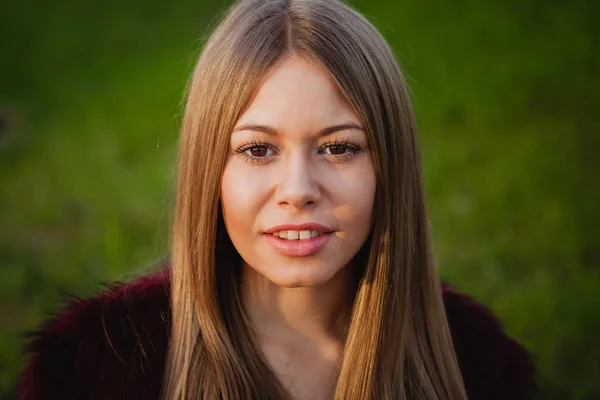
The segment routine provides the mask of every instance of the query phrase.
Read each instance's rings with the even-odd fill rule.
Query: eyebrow
[[[342,130],[358,130],[365,131],[362,127],[356,124],[352,123],[346,123],[332,126],[321,129],[318,133],[319,136],[326,136]],[[264,125],[252,124],[244,124],[234,129],[234,132],[237,131],[247,130],[252,131],[261,132],[271,136],[277,136],[277,130],[272,127]]]

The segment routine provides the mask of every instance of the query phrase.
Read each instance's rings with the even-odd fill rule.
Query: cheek
[[[225,223],[230,236],[235,235],[236,232],[243,232],[252,229],[256,215],[260,206],[261,192],[255,189],[260,188],[257,175],[248,173],[247,168],[238,165],[234,162],[226,163],[221,182],[221,200]]]
[[[375,192],[375,174],[370,162],[366,162],[361,168],[356,170],[342,181],[336,183],[338,196],[337,207],[333,209],[334,216],[338,221],[352,225],[353,230],[357,229],[362,232],[370,229],[373,211]]]

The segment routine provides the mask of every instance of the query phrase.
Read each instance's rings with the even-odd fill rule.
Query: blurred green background
[[[533,353],[539,370],[540,399],[600,399],[600,179],[600,98],[600,30],[598,1],[494,0],[417,1],[357,0],[350,2],[372,20],[394,47],[408,79],[418,116],[436,256],[443,278],[490,307],[503,321],[507,330]],[[33,1],[2,4],[0,86],[0,398],[11,398],[16,376],[24,364],[21,332],[32,329],[59,306],[63,294],[91,295],[105,282],[149,270],[167,251],[172,200],[175,150],[184,86],[206,35],[226,3],[214,0],[182,1],[176,5],[158,1]]]

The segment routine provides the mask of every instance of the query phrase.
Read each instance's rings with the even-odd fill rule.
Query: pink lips
[[[264,235],[266,240],[277,250],[283,254],[289,256],[308,256],[316,253],[324,247],[329,240],[334,231],[317,223],[306,223],[304,224],[289,224],[276,226],[266,231]],[[294,230],[299,231],[314,230],[319,232],[320,236],[308,239],[286,240],[282,239],[272,234],[281,230]]]
[[[284,230],[295,230],[299,231],[308,230],[315,230],[321,233],[332,232],[333,230],[326,227],[322,225],[315,223],[305,223],[301,224],[285,224],[276,226],[271,228],[266,231],[266,233],[272,233]]]
[[[270,233],[264,235],[267,241],[277,250],[283,254],[289,256],[308,256],[316,253],[323,248],[330,238],[332,234],[331,232],[327,233],[324,233],[317,237],[308,239],[286,240],[280,238]]]

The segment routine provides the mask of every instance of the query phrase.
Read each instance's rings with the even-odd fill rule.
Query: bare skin
[[[253,269],[247,267],[243,269],[245,288],[242,293],[246,301],[246,309],[252,323],[254,332],[267,363],[289,393],[292,400],[324,400],[333,398],[343,350],[344,332],[347,328],[353,292],[348,290],[345,297],[341,295],[345,288],[350,288],[349,276],[330,281],[326,285],[329,289],[321,296],[317,293],[302,294],[290,293],[294,289],[288,289],[284,295],[270,291],[271,295],[266,297],[265,291],[261,291],[262,296],[248,293],[251,286],[264,284],[264,278],[258,275]],[[348,273],[349,269],[340,271],[341,275]],[[299,297],[304,297],[305,302],[298,302]]]

